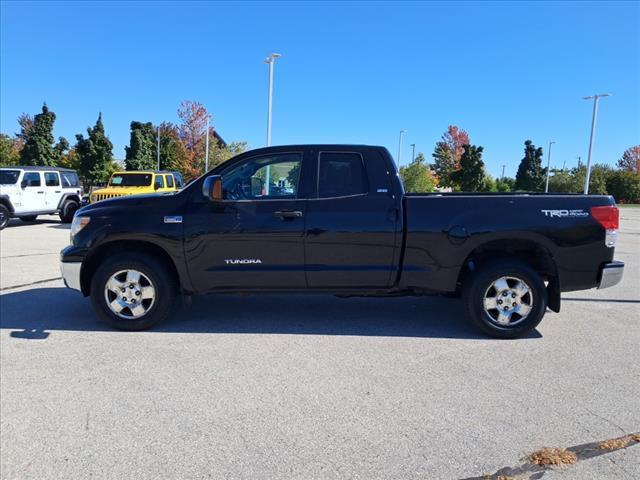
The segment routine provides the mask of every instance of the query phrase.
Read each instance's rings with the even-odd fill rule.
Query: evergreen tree
[[[543,151],[541,147],[537,149],[530,139],[525,142],[525,155],[520,164],[517,171],[515,189],[522,191],[530,191],[534,192],[543,190],[546,182],[546,168],[542,168],[542,161]]]
[[[408,165],[400,168],[400,174],[403,181],[405,191],[408,193],[421,192],[431,192],[435,190],[435,179],[428,164],[426,162],[423,154],[419,153],[412,162]]]
[[[460,168],[452,173],[451,177],[453,181],[457,183],[462,191],[468,192],[483,191],[485,188],[485,176],[484,163],[482,159],[483,146],[467,145],[462,146],[464,150],[460,159]]]
[[[53,130],[56,117],[55,113],[49,110],[45,103],[42,108],[42,112],[34,116],[32,125],[29,124],[30,117],[26,116],[20,117],[25,119],[25,125],[20,124],[23,128],[21,135],[25,143],[21,151],[20,160],[21,165],[55,166],[57,157],[56,153],[53,146],[54,141]]]
[[[157,167],[157,142],[156,131],[152,124],[133,121],[131,125],[130,145],[126,147],[125,166],[126,170],[155,170]]]
[[[74,148],[79,160],[80,167],[79,172],[88,187],[99,181],[104,180],[105,173],[112,162],[112,151],[113,145],[105,134],[102,118],[100,112],[95,126],[87,128],[87,139],[81,134],[76,135],[77,142]]]

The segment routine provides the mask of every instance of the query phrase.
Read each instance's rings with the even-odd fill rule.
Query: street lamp
[[[399,139],[398,158],[397,157],[398,169],[400,166],[401,160],[402,148],[403,136],[406,131],[406,130],[402,129],[404,130],[400,130]]]
[[[268,110],[267,133],[267,146],[271,146],[272,128],[272,108],[273,86],[273,74],[275,59],[281,57],[281,54],[273,53],[264,60],[269,66],[268,94]]]
[[[549,143],[548,156],[548,161],[546,179],[545,193],[548,193],[549,183],[550,169],[551,149],[552,145],[556,143],[555,141],[550,141]]]
[[[592,118],[592,122],[590,138],[588,154],[587,167],[585,183],[584,194],[588,194],[589,188],[591,164],[592,150],[594,140],[596,123],[598,104],[598,100],[602,97],[607,97],[611,95],[606,93],[604,94],[598,94],[591,96],[582,98],[586,100],[594,99],[594,104]]]
[[[415,152],[416,144],[414,143],[409,145],[412,147],[412,162],[416,161],[415,160]]]

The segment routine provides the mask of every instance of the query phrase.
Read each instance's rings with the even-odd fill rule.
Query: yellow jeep
[[[164,171],[153,172],[151,171],[127,171],[113,173],[108,183],[107,187],[95,190],[91,194],[89,198],[89,203],[94,203],[102,200],[124,196],[162,192],[168,192],[177,190],[176,182],[172,173]]]

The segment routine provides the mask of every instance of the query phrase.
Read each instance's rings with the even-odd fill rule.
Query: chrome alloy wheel
[[[522,280],[516,277],[504,276],[494,281],[485,292],[483,303],[485,313],[491,318],[493,322],[501,326],[513,326],[518,324],[525,320],[533,308],[533,293],[531,288]]]
[[[156,291],[152,283],[147,276],[137,270],[129,269],[127,270],[121,270],[112,275],[105,285],[104,290],[105,299],[108,307],[115,314],[124,319],[137,319],[143,317],[153,307],[156,297]]]

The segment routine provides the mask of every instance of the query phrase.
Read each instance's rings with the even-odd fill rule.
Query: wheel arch
[[[59,202],[57,208],[57,210],[61,210],[67,200],[73,200],[77,202],[80,207],[81,203],[81,199],[80,197],[81,196],[76,193],[64,193]]]
[[[167,266],[172,276],[177,282],[181,289],[184,284],[184,279],[181,275],[171,255],[162,247],[152,242],[137,240],[115,240],[101,244],[96,247],[87,256],[82,263],[80,279],[81,288],[83,295],[88,296],[91,290],[91,281],[95,272],[101,263],[107,258],[113,255],[121,253],[137,253],[155,257]]]
[[[557,266],[552,253],[545,245],[530,239],[495,239],[476,246],[467,256],[459,272],[457,282],[458,287],[464,284],[465,279],[476,269],[494,259],[514,259],[519,260],[531,266],[547,283],[548,307],[558,313],[560,309],[560,280]]]
[[[8,195],[0,195],[0,204],[1,204],[6,207],[8,211],[13,215],[15,211],[10,199]]]

